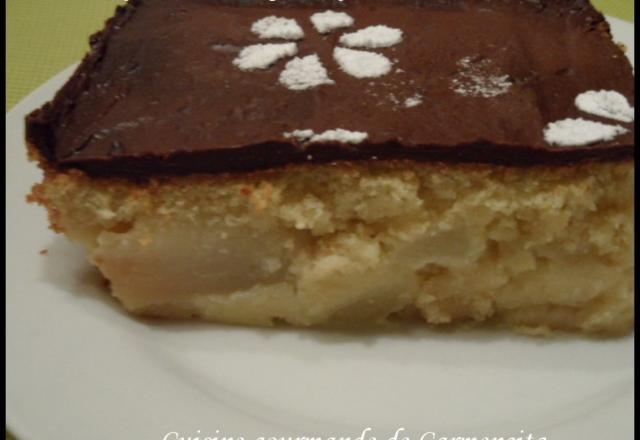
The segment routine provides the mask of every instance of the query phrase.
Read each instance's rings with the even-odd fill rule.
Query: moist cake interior
[[[552,329],[614,334],[626,332],[633,326],[633,168],[627,164],[589,164],[576,167],[515,169],[469,166],[361,165],[299,168],[251,176],[174,178],[168,182],[132,189],[128,182],[107,182],[73,174],[53,176],[35,190],[35,197],[49,208],[53,227],[85,247],[90,258],[111,282],[112,292],[130,312],[149,316],[179,318],[195,317],[226,323],[268,326],[282,321],[296,325],[377,325],[393,319],[420,318],[431,324],[487,321],[535,334],[548,334]]]

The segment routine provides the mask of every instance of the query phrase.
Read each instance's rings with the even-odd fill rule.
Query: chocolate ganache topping
[[[633,69],[622,50],[613,42],[605,19],[585,0],[407,0],[387,1],[365,0],[270,0],[236,1],[210,0],[131,0],[108,21],[104,30],[91,37],[91,50],[54,100],[27,116],[27,139],[55,169],[80,169],[92,175],[125,177],[260,170],[289,164],[346,160],[393,159],[520,166],[569,164],[584,161],[633,160],[634,122],[606,119],[607,111],[589,115],[576,106],[576,97],[589,91],[606,91],[634,105]],[[594,135],[572,145],[561,130],[593,129]],[[564,141],[560,146],[548,140],[549,126]],[[338,13],[315,16],[328,10]]]

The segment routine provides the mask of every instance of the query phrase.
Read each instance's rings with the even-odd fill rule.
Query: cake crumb
[[[383,76],[390,72],[392,65],[391,61],[386,57],[381,54],[358,50],[336,47],[333,54],[335,60],[343,71],[348,74],[357,78],[371,78]]]
[[[296,20],[282,17],[270,16],[254,22],[250,30],[261,38],[275,38],[291,40],[298,40],[304,38],[304,33],[302,29],[299,25]]]
[[[383,25],[378,25],[365,28],[355,32],[345,34],[341,36],[339,43],[347,47],[370,48],[379,48],[390,47],[401,42],[403,33],[400,29],[393,28]]]
[[[566,146],[581,146],[603,141],[611,141],[617,136],[628,132],[628,130],[619,125],[610,125],[584,119],[580,118],[576,119],[570,118],[550,123],[544,128],[544,137],[546,142],[551,145]]]
[[[279,79],[280,83],[289,89],[299,91],[304,90],[322,85],[328,85],[336,83],[328,76],[327,71],[316,54],[312,54],[301,58],[299,57],[293,59],[286,64],[285,68],[281,73]]]
[[[626,97],[617,91],[605,90],[596,91],[591,90],[578,95],[575,100],[575,104],[578,109],[584,112],[599,116],[624,122],[634,122],[634,108],[630,106],[629,102]]]
[[[297,47],[296,43],[281,43],[279,44],[262,44],[250,45],[241,50],[238,56],[233,60],[233,64],[242,70],[251,70],[266,69],[280,59],[287,57],[297,55]]]
[[[39,251],[39,254],[43,256],[47,256],[48,254],[48,249],[43,249]]]
[[[334,30],[352,26],[354,23],[354,19],[349,15],[343,12],[338,12],[327,10],[327,11],[313,14],[310,19],[317,31],[322,34],[328,33]]]

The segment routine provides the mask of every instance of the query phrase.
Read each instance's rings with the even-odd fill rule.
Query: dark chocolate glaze
[[[90,38],[91,50],[71,78],[51,102],[27,116],[27,140],[57,169],[77,168],[93,175],[143,178],[151,176],[267,169],[292,163],[346,160],[393,159],[520,166],[572,164],[583,161],[615,161],[634,159],[634,126],[581,113],[574,105],[576,95],[587,90],[616,89],[634,103],[633,71],[623,52],[611,39],[607,22],[586,0],[396,0],[299,1],[131,0],[108,21],[105,29]],[[241,46],[267,42],[250,33],[251,23],[270,14],[298,19],[306,37],[298,42],[299,56],[317,53],[336,83],[301,91],[288,90],[277,82],[286,60],[281,60],[265,71],[245,72],[231,64]],[[357,79],[342,72],[331,56],[342,31],[320,36],[311,25],[309,15],[329,8],[345,10],[356,19],[352,31],[380,23],[404,30],[404,41],[393,47],[373,50],[395,61],[392,73],[374,79]],[[576,116],[625,126],[630,131],[613,140],[582,147],[554,147],[545,143],[542,130],[548,122]],[[462,96],[452,91],[452,80],[460,71],[458,61],[464,57],[487,61],[494,74],[507,75],[513,84],[507,93],[490,98]],[[368,132],[369,139],[358,146],[335,143],[300,145],[282,134],[297,129],[312,129],[317,132],[336,128]],[[422,105],[406,109],[401,102],[417,93],[422,94]]]

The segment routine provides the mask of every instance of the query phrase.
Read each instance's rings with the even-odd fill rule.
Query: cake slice
[[[421,320],[430,324],[485,322],[533,332],[565,330],[605,334],[621,334],[633,328],[633,270],[634,84],[632,69],[622,50],[612,40],[606,20],[586,0],[483,2],[469,0],[427,1],[313,1],[131,0],[91,40],[91,51],[52,101],[26,117],[28,151],[44,171],[44,181],[34,187],[30,198],[47,208],[52,228],[85,247],[88,257],[109,280],[113,295],[132,313],[167,318],[196,318],[227,323],[267,326],[280,322],[301,326],[378,324],[391,320]]]

